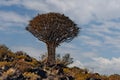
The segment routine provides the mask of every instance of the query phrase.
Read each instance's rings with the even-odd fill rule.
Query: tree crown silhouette
[[[68,16],[67,18],[64,14],[56,13],[50,12],[52,13],[43,14],[39,14],[30,21],[28,27],[25,28],[30,32],[37,38],[41,41],[44,41],[42,42],[46,43],[48,51],[48,61],[54,62],[55,60],[55,48],[61,44],[61,43],[66,42],[70,42],[73,38],[77,36],[79,32],[79,27],[77,27],[77,26],[71,19],[70,20]]]

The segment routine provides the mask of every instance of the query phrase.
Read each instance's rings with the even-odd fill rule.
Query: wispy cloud
[[[86,34],[88,35],[83,35],[78,38],[81,39],[82,39],[84,43],[89,45],[92,46],[96,46],[107,47],[105,48],[109,47],[113,47],[120,48],[119,44],[120,42],[120,35],[119,37],[120,33],[120,27],[119,29],[120,24],[118,23],[113,22],[109,21],[105,22],[104,21],[102,25],[91,25],[87,28],[82,31]]]
[[[0,6],[9,6],[18,4],[22,1],[20,0],[3,0],[0,2]]]
[[[110,74],[108,75],[113,74],[120,74],[119,70],[120,72],[119,66],[120,68],[120,57],[116,58],[116,57],[111,58],[111,59],[100,57],[96,57],[91,59],[93,59],[94,60],[88,63],[86,62],[87,63],[83,63],[77,60],[72,64],[71,63],[70,67],[75,66],[77,66],[81,68],[88,68],[90,71],[95,72],[99,72],[101,74],[105,74],[107,75]]]
[[[0,20],[5,22],[9,22],[20,23],[27,23],[29,19],[29,17],[27,16],[22,15],[18,14],[15,12],[10,12],[4,11],[0,11],[1,16],[0,14]]]
[[[61,12],[66,14],[70,16],[75,20],[78,22],[79,21],[80,23],[84,23],[89,22],[92,20],[96,20],[103,21],[107,20],[114,19],[118,18],[120,13],[119,8],[120,10],[120,1],[118,0],[113,0],[115,1],[111,0],[107,1],[107,0],[102,1],[86,0],[88,1],[78,0],[70,0],[72,1],[67,0],[63,1],[65,0],[47,0],[43,1],[37,0],[22,0],[20,1],[13,0],[9,1],[1,1],[1,5],[9,6],[12,5],[20,5],[26,7],[28,9],[40,11],[46,12],[53,11]]]
[[[15,12],[11,11],[0,11],[0,15],[1,13],[0,18],[0,30],[9,32],[6,30],[11,29],[11,33],[13,31],[12,28],[13,27],[25,27],[25,26],[28,22],[30,19],[31,18],[26,15],[21,15]],[[15,31],[14,30],[14,32],[15,32]]]
[[[83,35],[79,37],[80,41],[81,39],[83,43],[92,47],[97,47],[102,46],[102,44],[101,40],[94,38],[96,37],[92,37],[85,35]]]
[[[67,66],[72,67],[76,66],[81,68],[85,68],[84,64],[78,60],[75,61],[71,64]]]
[[[101,57],[97,58],[93,58],[93,61],[95,62],[91,63],[92,65],[90,66],[94,65],[93,68],[96,67],[95,69],[97,72],[97,69],[100,73],[107,74],[114,74],[112,73],[120,74],[119,70],[120,72],[119,66],[120,68],[120,57],[116,58],[114,57],[110,59],[105,58]]]
[[[48,0],[44,1],[32,1],[37,4],[38,3],[39,3],[45,6],[45,7],[42,8],[44,9],[38,9],[38,7],[39,6],[33,5],[31,8],[37,9],[40,11],[44,10],[45,11],[55,11],[62,12],[70,16],[75,20],[78,19],[76,20],[80,22],[78,23],[83,23],[90,22],[92,20],[98,20],[102,21],[109,20],[111,19],[120,17],[119,15],[120,11],[118,11],[120,7],[119,2],[120,4],[120,1],[116,0],[114,1],[112,0],[108,1],[106,0],[102,1],[86,0],[88,1],[78,0],[70,0],[72,1],[67,0],[63,1],[65,0]],[[26,1],[23,3],[27,3],[30,1]],[[30,5],[29,5],[25,7],[29,7],[30,9]],[[111,8],[112,6],[112,10]],[[32,3],[31,4],[32,6]]]

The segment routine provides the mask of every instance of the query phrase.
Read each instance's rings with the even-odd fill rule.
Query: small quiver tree
[[[41,15],[39,14],[35,17],[29,22],[28,27],[26,27],[26,31],[27,30],[30,32],[37,38],[41,41],[44,41],[42,42],[46,43],[48,52],[48,57],[47,62],[51,64],[54,64],[55,62],[55,53],[56,47],[58,47],[61,43],[66,42],[70,42],[73,38],[77,36],[79,32],[79,29],[73,21],[68,18],[69,17],[64,16],[64,14],[56,13],[49,13],[45,14],[41,14]]]

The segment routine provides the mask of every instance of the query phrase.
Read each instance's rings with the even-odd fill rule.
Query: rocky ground
[[[67,66],[68,63],[72,63],[71,62],[69,59],[67,63],[66,60],[62,60],[59,58],[57,59],[55,64],[49,65],[46,63],[46,59],[36,60],[35,58],[31,57],[27,54],[21,51],[16,52],[12,52],[10,49],[3,45],[0,45],[0,80],[120,80],[120,75],[118,74],[114,74],[109,76],[101,75],[98,73],[92,73],[88,71],[90,70],[85,69],[81,69],[77,67],[70,68],[68,67]],[[62,63],[60,62],[63,61]]]
[[[39,61],[34,58],[31,57],[25,53],[21,51],[14,53],[11,51],[5,46],[0,46],[0,80],[74,80],[73,76],[70,75],[65,73],[63,70],[65,66],[64,66],[61,64],[59,64],[47,65],[44,60]]]

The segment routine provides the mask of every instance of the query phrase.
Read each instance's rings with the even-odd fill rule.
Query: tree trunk
[[[55,62],[55,50],[56,48],[53,43],[49,43],[48,45],[47,43],[48,56],[47,62],[49,65],[53,65]]]

